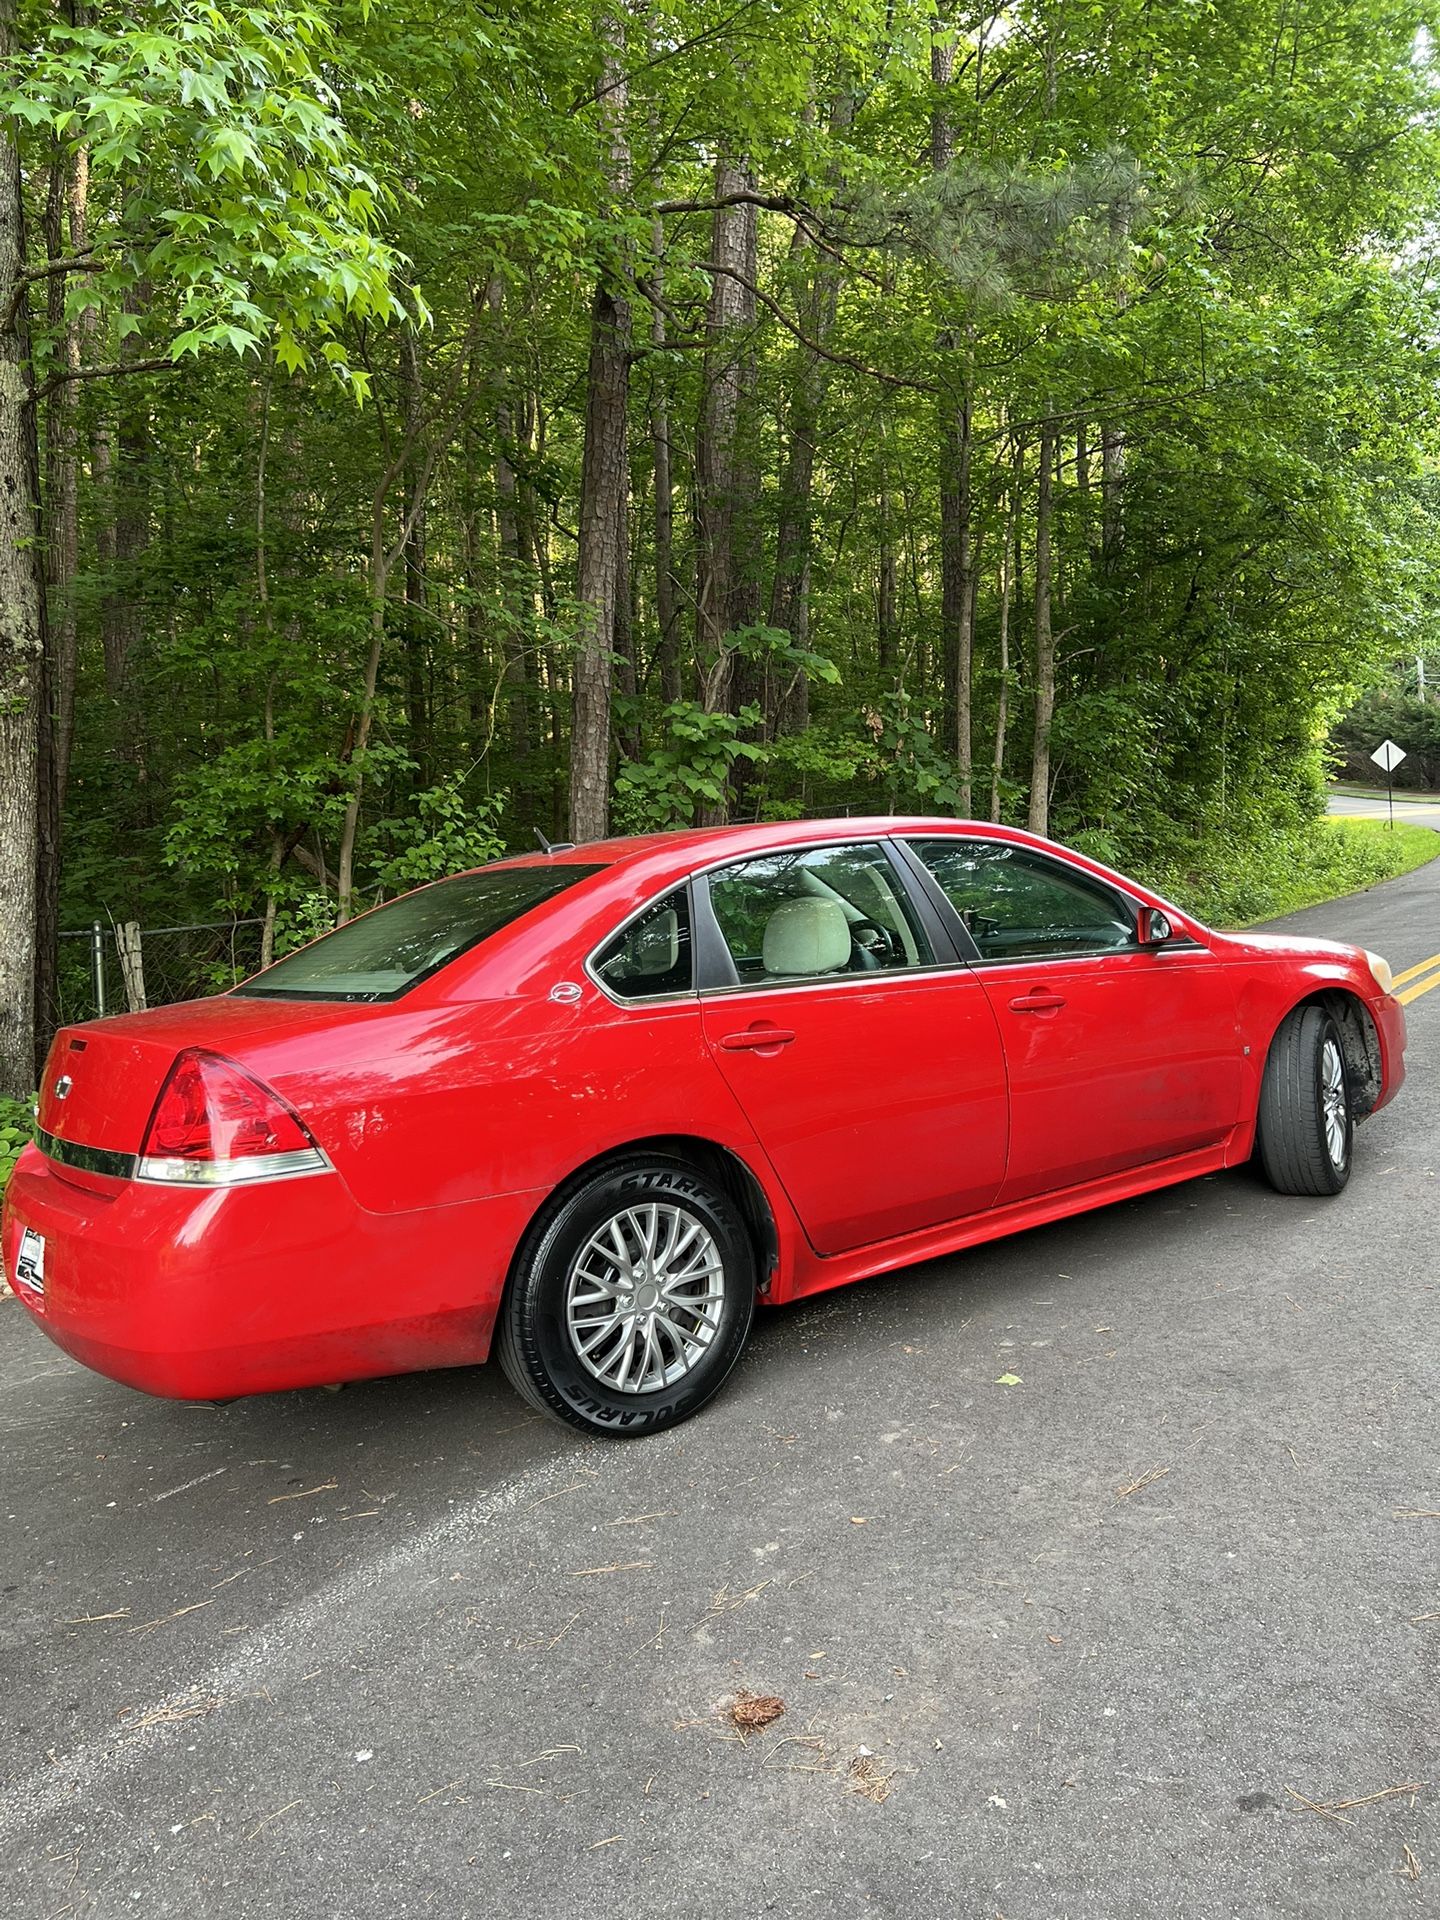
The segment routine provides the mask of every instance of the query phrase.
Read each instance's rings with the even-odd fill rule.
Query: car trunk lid
[[[55,1036],[42,1078],[37,1113],[41,1133],[50,1137],[51,1157],[67,1178],[93,1189],[131,1173],[164,1081],[180,1053],[195,1046],[241,1062],[289,1037],[311,1036],[331,1023],[351,1024],[371,1010],[348,1005],[319,1005],[218,997],[62,1028]]]

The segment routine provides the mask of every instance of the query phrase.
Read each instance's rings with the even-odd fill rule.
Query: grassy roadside
[[[1374,786],[1353,782],[1336,782],[1329,789],[1330,793],[1344,797],[1386,801],[1388,791],[1384,785]],[[1397,802],[1408,804],[1414,803],[1440,805],[1440,793],[1430,790],[1396,787],[1394,797]]]
[[[1440,856],[1440,833],[1419,825],[1363,819],[1326,818],[1293,833],[1278,834],[1256,845],[1218,846],[1212,842],[1197,850],[1196,860],[1150,870],[1141,876],[1166,896],[1215,927],[1243,927],[1362,890],[1415,869]]]

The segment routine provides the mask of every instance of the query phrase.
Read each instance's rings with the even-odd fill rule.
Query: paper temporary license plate
[[[29,1227],[22,1230],[16,1262],[15,1276],[17,1283],[42,1296],[45,1291],[45,1237]]]

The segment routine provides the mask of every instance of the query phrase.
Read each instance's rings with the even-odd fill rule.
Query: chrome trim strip
[[[970,977],[977,969],[954,961],[918,967],[908,966],[851,973],[845,972],[810,977],[796,976],[793,981],[782,979],[747,982],[702,989],[698,997],[705,1001],[729,995],[750,995],[767,992],[788,994],[840,988],[871,988],[940,976]]]
[[[60,1165],[119,1179],[131,1179],[135,1174],[136,1156],[68,1141],[37,1128],[36,1144],[47,1158]]]
[[[322,1149],[313,1147],[257,1155],[231,1160],[195,1160],[158,1156],[141,1157],[136,1164],[135,1178],[151,1183],[185,1187],[218,1188],[307,1176],[334,1171]]]
[[[582,964],[582,971],[605,999],[618,1008],[646,1007],[694,1001],[698,996],[695,986],[695,903],[691,885],[692,874],[686,874],[678,882],[673,880],[603,936],[589,952]],[[688,989],[655,995],[623,997],[615,994],[598,974],[593,963],[601,952],[670,895],[682,890],[686,893],[690,927],[692,985]]]
[[[582,971],[605,999],[618,1008],[649,1007],[766,991],[788,993],[840,986],[873,986],[884,980],[941,974],[979,976],[992,967],[1009,969],[1022,964],[1043,965],[1050,961],[1072,965],[1078,960],[1105,960],[1120,954],[1189,950],[1212,951],[1189,935],[1150,949],[1136,944],[1097,952],[997,960],[979,957],[969,962],[962,957],[923,968],[910,967],[864,973],[824,976],[792,986],[773,981],[728,985],[653,996],[618,998],[598,976],[591,965],[602,949],[671,893],[684,886],[690,893],[693,980],[697,909],[692,885],[696,879],[751,859],[839,846],[913,847],[914,839],[965,839],[964,833],[917,835],[901,830],[879,836],[828,835],[815,839],[764,849],[762,854],[730,854],[689,870],[679,882],[672,880],[607,933],[586,956]],[[1042,850],[1020,845],[1084,880],[1119,895],[1136,910],[1145,903],[1108,880]],[[982,839],[1003,839],[1004,835],[984,835]]]

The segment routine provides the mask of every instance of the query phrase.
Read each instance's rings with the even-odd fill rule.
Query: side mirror
[[[1157,908],[1141,907],[1138,914],[1136,935],[1138,943],[1143,946],[1152,947],[1163,945],[1174,937],[1174,929],[1166,914]]]

